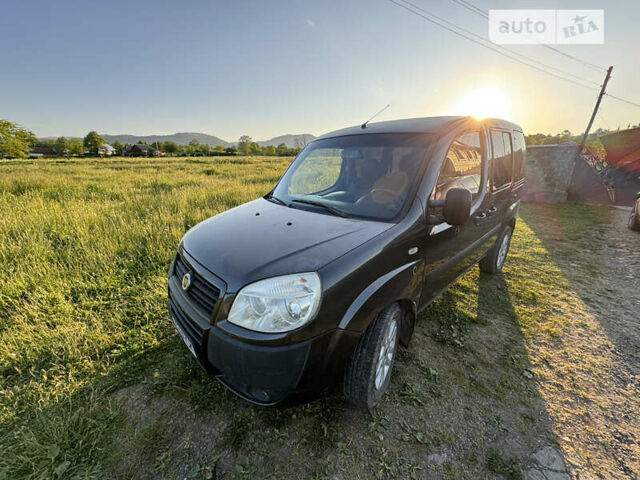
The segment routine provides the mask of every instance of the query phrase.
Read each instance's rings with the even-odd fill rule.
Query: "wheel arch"
[[[408,346],[414,327],[417,316],[417,303],[421,290],[419,261],[414,261],[401,266],[377,279],[362,291],[349,307],[340,322],[339,328],[355,331],[363,334],[380,312],[393,303],[398,303],[404,313],[400,331],[400,341],[403,346]]]

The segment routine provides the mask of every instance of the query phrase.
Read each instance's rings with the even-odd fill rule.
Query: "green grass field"
[[[615,216],[610,209],[569,205],[556,207],[524,205],[504,275],[486,276],[473,269],[421,317],[410,349],[401,352],[388,395],[372,415],[355,410],[337,395],[291,409],[263,409],[244,404],[201,371],[178,337],[166,311],[166,278],[169,264],[183,233],[201,220],[267,193],[292,159],[254,156],[188,159],[136,159],[0,161],[0,465],[0,479],[99,478],[495,478],[521,478],[531,465],[531,453],[544,444],[560,446],[567,461],[585,473],[610,477],[618,474],[621,460],[631,472],[638,472],[638,448],[629,445],[612,456],[611,421],[618,432],[640,436],[638,390],[615,379],[626,372],[624,353],[616,353],[617,334],[608,328],[610,318],[598,302],[617,302],[606,265],[590,261],[589,248],[608,249],[607,231]],[[631,315],[623,302],[614,315]]]
[[[74,160],[7,162],[0,163],[0,256],[0,307],[2,390],[0,418],[4,435],[0,463],[10,467],[10,479],[41,475],[48,478],[68,463],[68,471],[85,478],[102,469],[108,436],[114,432],[118,413],[111,407],[109,393],[143,377],[152,356],[174,333],[165,308],[167,268],[183,232],[207,217],[267,193],[291,159],[223,157],[214,161],[207,159],[163,160]]]

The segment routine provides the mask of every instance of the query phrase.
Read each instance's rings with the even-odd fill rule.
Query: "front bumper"
[[[177,277],[171,271],[168,288],[170,314],[175,324],[193,346],[195,357],[203,368],[236,394],[250,402],[265,406],[280,403],[287,397],[307,397],[316,395],[340,379],[345,365],[357,343],[359,336],[351,331],[335,329],[305,341],[278,345],[262,345],[233,337],[215,325],[214,317],[208,317],[198,309],[184,292]]]

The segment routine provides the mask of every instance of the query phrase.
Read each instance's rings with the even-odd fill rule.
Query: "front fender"
[[[363,290],[351,304],[340,321],[339,328],[363,333],[380,312],[392,303],[399,301],[407,312],[404,323],[401,327],[401,340],[404,345],[408,344],[413,328],[413,324],[417,311],[417,305],[420,295],[421,282],[420,269],[422,260],[416,260],[400,266],[378,278]]]

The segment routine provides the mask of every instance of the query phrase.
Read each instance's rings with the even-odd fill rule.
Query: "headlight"
[[[276,277],[259,281],[249,285],[240,290],[233,303],[228,318],[229,322],[251,330],[269,333],[283,332],[295,329],[305,324],[314,318],[320,303],[321,295],[321,283],[317,273],[301,273]]]

